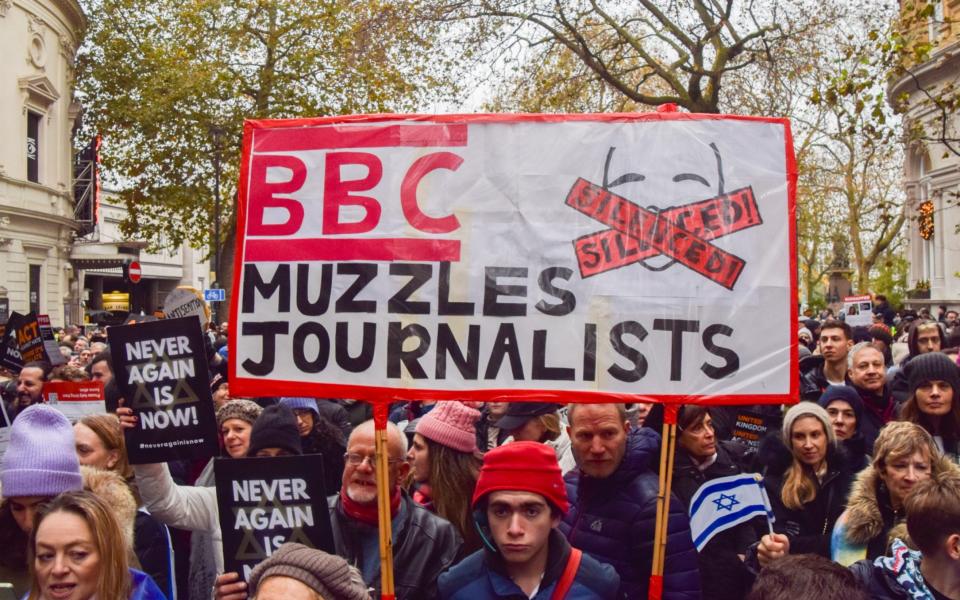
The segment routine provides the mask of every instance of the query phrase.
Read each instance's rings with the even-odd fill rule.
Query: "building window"
[[[29,286],[28,290],[29,296],[29,310],[35,314],[40,314],[41,272],[41,265],[30,264],[29,267]]]
[[[935,43],[939,37],[940,28],[944,21],[944,9],[942,0],[928,0],[929,4],[933,4],[933,13],[928,19],[928,39],[931,44]]]
[[[39,135],[40,131],[41,115],[32,111],[27,113],[27,135],[26,144],[27,166],[27,179],[32,182],[39,183]]]

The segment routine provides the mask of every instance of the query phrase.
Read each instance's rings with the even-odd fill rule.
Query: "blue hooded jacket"
[[[567,494],[572,507],[559,527],[570,543],[599,561],[613,566],[621,578],[621,592],[629,599],[646,599],[652,562],[657,498],[659,483],[657,474],[649,466],[659,456],[660,436],[650,428],[631,429],[623,459],[615,472],[605,479],[598,479],[583,475],[579,468],[565,475]],[[695,600],[702,596],[697,554],[692,542],[688,517],[682,503],[671,493],[662,595],[665,600]]]

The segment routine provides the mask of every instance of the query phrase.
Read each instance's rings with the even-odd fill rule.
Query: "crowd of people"
[[[664,573],[655,583],[666,599],[882,598],[960,598],[960,373],[957,361],[960,333],[956,312],[895,314],[880,297],[872,326],[856,328],[830,316],[797,323],[800,402],[782,407],[680,406],[677,413],[677,441],[668,507]],[[238,398],[229,393],[225,324],[206,332],[210,390],[216,413],[222,459],[321,454],[334,553],[289,542],[273,552],[246,577],[226,570],[212,460],[130,465],[123,432],[138,421],[114,383],[106,329],[83,334],[76,326],[57,332],[65,364],[27,363],[1,387],[10,437],[0,467],[0,582],[11,582],[17,597],[50,600],[161,599],[274,600],[379,598],[381,575],[375,429],[370,405],[352,400],[296,397]],[[646,598],[650,589],[658,494],[663,406],[410,400],[392,405],[387,430],[387,463],[395,594],[398,599]],[[689,512],[700,487],[712,480],[747,473],[759,473],[773,512],[723,529],[702,546],[694,546]],[[102,381],[107,412],[71,421],[43,400],[44,384],[61,379]],[[737,416],[746,409],[770,417],[767,433],[751,447],[735,436]]]

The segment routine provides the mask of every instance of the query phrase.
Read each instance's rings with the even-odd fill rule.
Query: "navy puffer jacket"
[[[628,436],[626,450],[622,463],[612,475],[604,479],[597,479],[582,475],[579,468],[565,475],[567,492],[571,507],[560,527],[570,543],[599,561],[612,565],[621,577],[621,592],[629,599],[646,599],[652,560],[658,486],[658,477],[649,465],[659,454],[660,436],[650,428],[633,429]],[[662,596],[666,600],[691,600],[700,598],[701,585],[696,551],[692,543],[688,517],[682,503],[671,494]]]
[[[528,600],[528,596],[511,580],[500,557],[486,550],[478,550],[441,575],[438,581],[439,597],[443,600]],[[614,600],[618,598],[619,578],[612,566],[600,563],[584,553],[571,586],[567,592],[564,600]],[[561,578],[570,556],[571,547],[560,532],[554,529],[550,534],[546,567],[537,593],[529,600],[548,600],[552,598],[557,584]]]

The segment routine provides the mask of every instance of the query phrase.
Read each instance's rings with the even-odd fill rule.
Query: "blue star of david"
[[[734,506],[740,503],[736,498],[736,495],[731,495],[721,494],[719,498],[713,500],[712,502],[716,504],[718,510],[724,510],[731,511]]]

